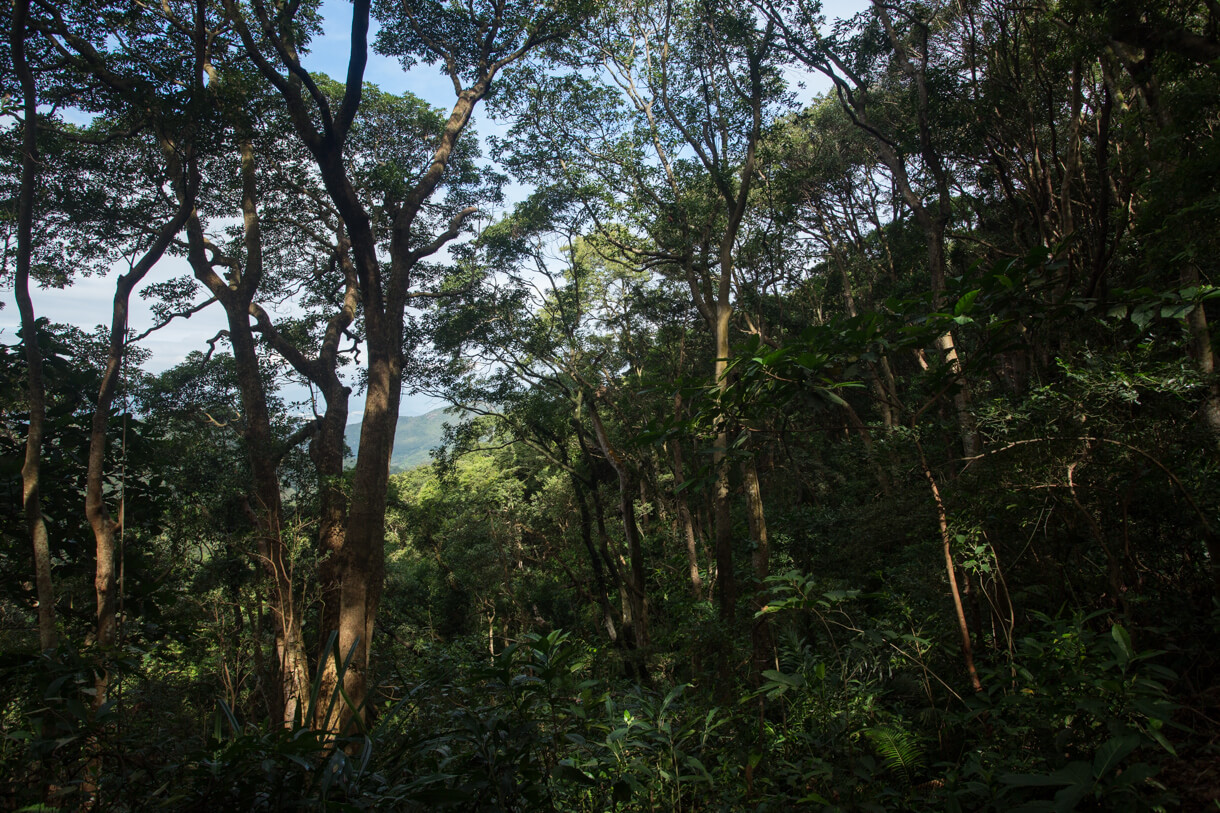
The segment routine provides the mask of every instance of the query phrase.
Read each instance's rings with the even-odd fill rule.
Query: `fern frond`
[[[873,745],[886,767],[901,774],[908,784],[912,783],[918,771],[924,767],[924,756],[921,748],[915,737],[905,730],[892,726],[881,726],[864,730],[864,734]]]

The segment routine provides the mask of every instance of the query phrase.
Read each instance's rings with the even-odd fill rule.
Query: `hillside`
[[[391,463],[391,471],[401,471],[430,462],[430,450],[438,446],[442,438],[443,424],[447,421],[453,422],[457,420],[455,416],[447,415],[444,409],[437,409],[420,416],[400,416],[397,425]],[[347,459],[349,465],[354,462],[360,434],[361,422],[347,425],[345,432],[345,439],[351,451]]]

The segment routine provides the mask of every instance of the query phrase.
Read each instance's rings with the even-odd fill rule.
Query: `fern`
[[[912,784],[917,774],[924,766],[924,755],[915,737],[905,730],[892,726],[881,726],[863,730],[864,734],[874,747],[887,768],[901,774],[908,785]]]

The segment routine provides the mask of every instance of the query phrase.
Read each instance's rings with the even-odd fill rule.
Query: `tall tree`
[[[343,97],[336,109],[301,64],[296,4],[275,10],[257,1],[247,8],[226,0],[247,55],[281,95],[297,136],[312,154],[324,186],[344,224],[351,247],[365,325],[367,385],[361,435],[342,543],[336,538],[338,594],[337,632],[339,649],[350,660],[343,677],[347,701],[326,727],[340,731],[353,719],[368,720],[372,637],[384,580],[384,518],[390,457],[401,394],[408,304],[430,294],[412,289],[424,261],[457,237],[475,208],[467,205],[437,223],[427,205],[443,179],[456,146],[479,101],[488,94],[499,72],[563,36],[581,16],[578,5],[538,6],[501,0],[461,8],[430,3],[417,6],[386,3],[378,9],[383,22],[378,47],[410,64],[418,59],[441,64],[453,83],[457,99],[442,132],[435,139],[429,165],[382,203],[389,216],[388,235],[375,234],[373,217],[357,193],[344,152],[363,97],[363,78],[368,56],[370,0],[357,0],[353,5],[349,60]],[[328,672],[331,685],[338,678],[332,661]],[[380,248],[389,250],[383,262]]]
[[[782,35],[785,49],[802,64],[831,80],[838,100],[853,122],[871,137],[872,145],[924,236],[928,279],[935,308],[943,306],[947,276],[946,233],[953,219],[953,181],[936,128],[933,108],[937,102],[930,87],[930,66],[936,67],[932,31],[938,27],[936,16],[950,13],[941,7],[903,7],[897,24],[889,6],[878,2],[858,20],[862,28],[850,39],[819,33],[821,20],[819,3],[761,3],[760,10]],[[953,399],[964,456],[971,457],[980,451],[980,439],[972,410],[969,382],[960,376],[962,366],[953,332],[948,330],[935,339],[942,360],[958,379]],[[892,87],[906,103],[905,116],[895,116],[881,101]],[[888,47],[877,47],[882,40]]]
[[[43,379],[39,329],[29,291],[33,237],[34,207],[38,159],[38,104],[36,84],[27,59],[26,45],[29,32],[30,0],[18,0],[13,6],[10,24],[10,46],[14,69],[19,78],[22,96],[23,132],[21,154],[21,171],[17,211],[16,260],[14,283],[26,353],[29,418],[22,475],[24,512],[32,546],[37,590],[40,649],[54,649],[58,643],[48,533],[42,513],[40,494],[42,485],[40,474],[43,435],[46,422],[46,391]]]
[[[535,76],[534,87],[506,100],[519,115],[511,164],[526,178],[545,178],[568,187],[583,199],[589,219],[604,241],[645,270],[657,270],[684,284],[714,343],[711,384],[723,393],[740,273],[736,260],[759,169],[758,145],[780,102],[782,85],[773,60],[771,27],[760,28],[746,6],[732,6],[716,10],[697,4],[655,4],[644,2],[607,6],[598,33],[589,33],[580,73],[560,78]],[[734,618],[738,591],[733,556],[729,445],[733,429],[725,418],[715,427],[712,448],[715,480],[716,594],[722,619]]]

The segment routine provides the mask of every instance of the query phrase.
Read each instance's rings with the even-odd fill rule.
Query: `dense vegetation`
[[[346,76],[310,74],[300,60],[322,31],[347,30],[347,8],[278,0],[13,1],[0,54],[4,283],[13,289],[22,329],[0,352],[2,462],[0,808],[126,810],[1211,810],[1220,791],[1220,383],[1213,360],[1220,230],[1220,9],[1211,1],[892,0],[830,21],[805,0],[469,0],[353,0]],[[390,474],[402,389],[439,396],[456,407],[433,464]],[[228,327],[171,370],[146,369],[158,334],[128,322],[133,292],[150,301],[161,326],[213,307]],[[39,318],[30,287],[62,288],[89,274],[115,281],[112,308],[80,316],[95,332]],[[455,92],[451,111],[364,82],[369,48],[414,72],[440,70]],[[482,142],[469,124],[477,109],[497,124]]]

